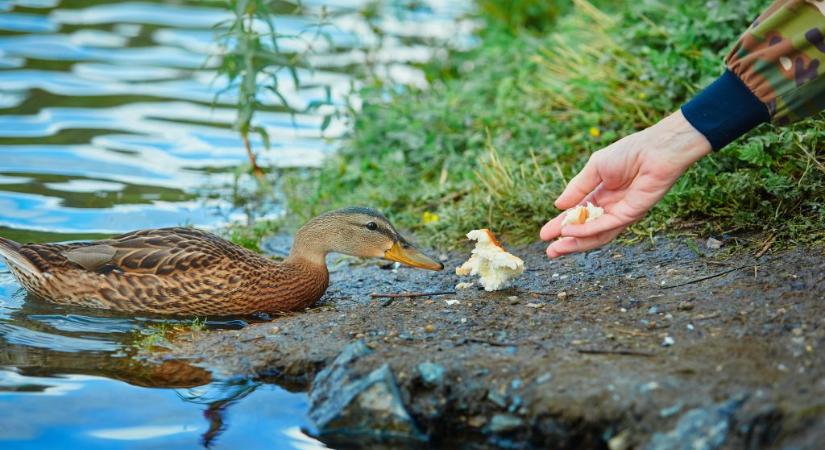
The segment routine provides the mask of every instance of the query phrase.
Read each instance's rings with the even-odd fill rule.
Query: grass
[[[184,332],[194,334],[204,330],[206,326],[206,318],[194,317],[191,321],[181,322],[160,322],[155,324],[151,324],[144,328],[136,332],[131,345],[135,349],[139,351],[151,351],[160,348],[168,347],[173,337]]]
[[[676,4],[650,0],[600,9],[582,0],[566,7],[556,21],[537,27],[534,15],[522,24],[515,18],[499,19],[486,6],[479,9],[485,20],[479,48],[425,65],[431,85],[426,91],[404,86],[367,85],[360,93],[364,101],[361,111],[349,111],[352,130],[337,155],[318,171],[291,173],[284,183],[293,226],[322,211],[353,204],[368,205],[384,210],[396,224],[414,232],[422,243],[443,247],[455,247],[470,228],[489,227],[502,234],[511,244],[536,240],[539,226],[559,212],[551,205],[566,183],[584,164],[589,154],[664,117],[722,73],[724,55],[766,2],[753,0],[731,3],[690,0]],[[785,239],[805,241],[825,239],[825,122],[822,115],[783,129],[765,125],[692,167],[643,221],[633,227],[625,239],[685,227],[710,235],[736,231],[770,231]]]

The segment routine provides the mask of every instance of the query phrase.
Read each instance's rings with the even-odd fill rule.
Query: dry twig
[[[577,349],[578,353],[586,354],[609,355],[638,356],[645,357],[653,357],[657,355],[655,353],[621,349],[614,350],[606,349]]]
[[[711,279],[722,276],[735,271],[740,270],[744,268],[752,266],[752,264],[746,264],[710,275],[691,280],[686,282],[673,285],[665,286],[661,286],[660,289],[670,289],[687,285],[693,284]]]
[[[456,294],[456,291],[439,291],[435,292],[417,292],[395,293],[385,293],[387,294],[371,293],[370,296],[372,298],[411,298],[431,296],[440,295],[452,295]]]

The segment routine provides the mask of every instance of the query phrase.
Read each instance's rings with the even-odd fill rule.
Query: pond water
[[[63,241],[103,237],[140,228],[190,224],[213,230],[233,221],[281,214],[276,200],[251,209],[230,198],[253,180],[236,176],[236,168],[246,160],[243,144],[231,127],[235,114],[231,92],[213,100],[226,83],[215,76],[215,63],[206,57],[216,49],[213,25],[230,18],[221,1],[118,2],[90,0],[0,0],[0,236],[24,242]],[[0,261],[0,410],[0,448],[190,448],[201,445],[217,448],[325,448],[306,434],[306,395],[257,381],[216,378],[206,370],[171,361],[153,367],[131,359],[134,345],[165,320],[117,316],[51,305],[27,296]],[[303,113],[311,101],[326,98],[327,86],[337,103],[349,96],[354,82],[353,72],[369,60],[378,76],[402,83],[424,83],[422,74],[413,67],[447,46],[466,45],[468,23],[455,20],[466,13],[466,1],[384,1],[373,24],[385,35],[379,40],[360,12],[368,2],[355,0],[303,1],[307,13],[297,16],[287,1],[275,23],[280,32],[297,33],[312,27],[323,4],[331,14],[331,24],[309,58],[316,70],[300,70],[301,86],[295,87],[286,73],[281,86],[289,107],[279,106],[277,98],[261,97],[267,108],[255,120],[271,137],[272,149],[260,152],[260,165],[272,168],[316,166],[331,151],[347,124],[335,122],[322,133],[322,116]],[[244,326],[243,320],[207,321],[206,327],[229,328]],[[286,49],[299,50],[300,42],[285,42]]]

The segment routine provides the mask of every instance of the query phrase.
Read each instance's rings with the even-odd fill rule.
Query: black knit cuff
[[[689,123],[707,138],[715,151],[720,149],[762,123],[770,121],[770,114],[766,105],[755,96],[739,77],[727,69],[724,74],[691,100],[680,108]]]

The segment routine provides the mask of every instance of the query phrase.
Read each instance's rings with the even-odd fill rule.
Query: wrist
[[[659,122],[654,126],[662,144],[662,149],[668,153],[671,161],[685,167],[689,166],[712,151],[712,146],[708,139],[701,133],[686,119],[681,110],[677,110]]]

